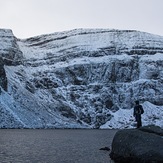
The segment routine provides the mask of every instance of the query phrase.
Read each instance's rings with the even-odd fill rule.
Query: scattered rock
[[[108,147],[104,147],[99,149],[100,150],[110,151],[110,148]]]

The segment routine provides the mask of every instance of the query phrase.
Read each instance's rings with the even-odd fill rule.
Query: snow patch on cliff
[[[105,124],[100,127],[102,129],[118,129],[131,128],[135,128],[136,126],[135,117],[134,119],[133,113],[133,109],[121,109],[116,112],[112,113],[111,112],[112,116],[111,120],[105,123]],[[161,127],[162,129],[163,127],[163,106],[158,106],[154,105],[147,101],[142,104],[144,110],[144,114],[142,114],[142,124],[143,126],[150,125],[156,125]]]

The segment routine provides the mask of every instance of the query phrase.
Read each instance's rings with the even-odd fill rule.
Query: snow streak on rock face
[[[9,65],[18,64],[17,60],[18,61],[22,56],[22,52],[19,49],[16,40],[17,40],[13,35],[12,31],[10,30],[5,29],[1,29],[0,32],[0,85],[6,92],[7,90],[7,81],[6,74],[4,69],[4,65]],[[16,61],[17,63],[14,62]]]
[[[0,29],[0,56],[1,62],[3,59],[3,61],[6,65],[17,64],[21,61],[19,60],[22,59],[22,53],[19,48],[17,43],[17,39],[13,34],[11,30],[7,29]]]
[[[4,57],[14,61],[14,64],[8,65],[4,62],[8,83],[8,92],[2,92],[0,102],[3,104],[1,108],[2,116],[12,119],[12,123],[5,123],[3,119],[0,127],[12,127],[27,127],[31,128],[62,127],[79,128],[83,127],[94,128],[115,128],[115,125],[110,124],[121,111],[122,113],[122,118],[127,111],[130,115],[135,100],[140,99],[141,102],[149,101],[148,106],[154,106],[150,103],[157,105],[163,105],[163,37],[142,32],[126,30],[78,29],[70,31],[39,36],[27,39],[21,40],[16,39],[12,34],[10,30],[0,30],[1,43],[0,48],[4,61]],[[119,128],[132,127],[132,125],[124,125],[130,120],[126,120],[123,124],[116,119],[116,123]],[[12,57],[10,57],[9,50],[12,49]],[[150,107],[153,111],[156,107]],[[158,126],[160,121],[156,121]]]

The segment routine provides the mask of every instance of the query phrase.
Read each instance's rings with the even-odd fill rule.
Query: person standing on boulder
[[[143,115],[144,111],[142,105],[139,104],[139,101],[135,101],[134,113],[133,114],[136,120],[137,124],[137,128],[141,127],[142,126],[141,115],[142,113]]]

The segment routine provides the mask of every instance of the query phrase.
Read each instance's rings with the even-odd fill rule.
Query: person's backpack
[[[143,108],[140,104],[139,106],[141,115],[142,113],[143,115],[144,111]]]

